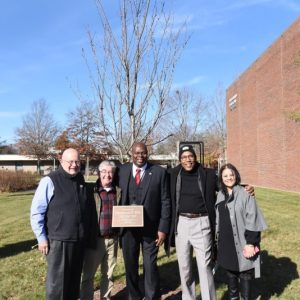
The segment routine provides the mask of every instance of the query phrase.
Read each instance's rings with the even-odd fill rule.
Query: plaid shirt
[[[115,204],[116,206],[116,192],[115,188],[113,188],[109,191],[108,192],[100,186],[99,191],[99,195],[101,199],[102,204],[101,206],[101,210],[99,215],[99,219],[100,235],[104,237],[112,237],[117,235],[117,231],[116,229],[111,227],[112,221],[112,209]]]

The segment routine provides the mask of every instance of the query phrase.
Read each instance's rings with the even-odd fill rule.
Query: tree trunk
[[[40,176],[41,174],[40,163],[40,159],[38,157],[37,162],[37,172]]]
[[[85,173],[86,179],[88,179],[89,173],[89,155],[87,155],[86,158]]]
[[[133,114],[130,115],[131,131],[131,147],[134,144],[135,140],[135,118]]]

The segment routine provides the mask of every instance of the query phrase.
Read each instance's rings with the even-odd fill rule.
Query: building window
[[[16,162],[15,165],[16,171],[23,171],[23,163],[21,162]]]
[[[229,109],[232,111],[233,110],[237,107],[237,94],[235,94],[235,95],[231,97],[228,101],[229,105]]]

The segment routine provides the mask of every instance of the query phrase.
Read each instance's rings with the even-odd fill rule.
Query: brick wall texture
[[[290,191],[300,192],[300,122],[297,122],[289,115],[294,112],[300,113],[300,17],[227,89],[227,128],[228,132],[227,145],[227,160],[236,166],[240,172],[243,181],[254,185]],[[229,106],[229,101],[232,97],[236,98],[236,107],[231,110]]]

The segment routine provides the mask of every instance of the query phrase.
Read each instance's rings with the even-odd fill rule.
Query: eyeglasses
[[[69,164],[70,166],[74,164],[77,166],[80,165],[80,161],[76,161],[70,160],[72,161],[62,160],[65,162]]]
[[[181,156],[181,158],[180,158],[182,161],[193,160],[196,158],[192,155],[188,155],[186,156]]]
[[[111,175],[111,176],[115,173],[111,172],[108,172],[105,170],[101,170],[100,173],[104,175]]]

